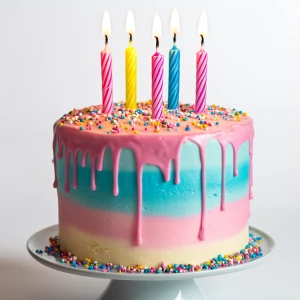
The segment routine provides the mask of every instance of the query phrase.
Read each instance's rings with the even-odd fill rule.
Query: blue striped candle
[[[168,109],[178,109],[179,103],[179,93],[180,71],[180,50],[176,47],[175,43],[169,53],[169,75],[168,96]]]

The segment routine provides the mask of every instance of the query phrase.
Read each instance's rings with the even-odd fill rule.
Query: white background
[[[96,299],[109,281],[78,277],[49,270],[32,260],[26,252],[25,243],[31,234],[47,226],[57,223],[57,206],[56,193],[52,186],[53,179],[52,152],[52,126],[55,120],[70,109],[101,102],[99,55],[104,43],[101,34],[101,19],[105,8],[109,11],[112,22],[112,35],[109,46],[113,52],[114,80],[114,101],[124,100],[124,50],[128,42],[125,32],[125,20],[127,11],[131,9],[135,15],[137,31],[134,42],[139,54],[138,96],[142,101],[150,98],[150,56],[154,53],[155,44],[151,36],[153,18],[156,12],[161,15],[163,26],[163,37],[161,41],[161,52],[165,54],[167,71],[167,55],[172,43],[168,27],[172,8],[177,7],[181,16],[182,29],[177,41],[182,57],[181,80],[181,100],[193,103],[195,91],[195,54],[199,47],[197,32],[198,19],[203,8],[207,11],[209,22],[209,35],[206,42],[206,49],[209,54],[208,102],[241,109],[248,112],[254,118],[256,134],[254,151],[254,197],[250,223],[268,232],[277,240],[277,250],[273,257],[262,265],[248,271],[197,281],[209,299],[300,299],[297,276],[300,242],[295,227],[300,225],[299,185],[300,151],[300,96],[299,80],[300,60],[300,1],[294,0],[210,1],[174,0],[170,1],[114,0],[69,0],[35,1],[0,0],[0,147],[0,170],[1,204],[0,225],[1,235],[0,258],[0,299]]]

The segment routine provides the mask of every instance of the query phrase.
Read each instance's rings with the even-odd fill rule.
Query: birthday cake
[[[219,254],[233,253],[245,247],[249,240],[248,223],[252,181],[252,154],[254,131],[252,121],[245,112],[235,109],[228,109],[216,105],[206,106],[203,113],[195,114],[193,105],[181,105],[179,110],[169,111],[164,107],[162,117],[158,120],[151,120],[151,102],[138,103],[136,110],[127,110],[124,104],[114,104],[113,114],[104,114],[99,105],[73,110],[63,116],[55,123],[53,146],[55,177],[54,185],[57,189],[59,210],[59,240],[61,249],[71,253],[81,260],[88,258],[99,263],[111,262],[126,265],[156,266],[164,262],[171,263],[196,264],[206,261]]]

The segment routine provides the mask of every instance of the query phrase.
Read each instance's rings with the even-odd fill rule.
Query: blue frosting
[[[165,182],[163,174],[157,166],[145,165],[143,169],[143,215],[160,215],[178,217],[199,214],[201,210],[201,165],[198,146],[191,142],[182,145],[180,156],[180,183],[175,185],[175,172],[172,162],[170,180]],[[96,191],[92,191],[90,186],[91,180],[91,173],[89,157],[87,156],[86,168],[81,167],[81,153],[79,153],[77,170],[78,186],[76,190],[72,188],[73,175],[72,154],[70,158],[70,188],[69,195],[73,201],[83,206],[92,208],[125,213],[136,213],[137,205],[137,179],[135,169],[135,156],[131,149],[122,149],[119,167],[119,196],[113,196],[112,191],[113,187],[112,160],[110,148],[105,150],[102,172],[96,171]],[[245,142],[239,149],[237,162],[238,170],[238,176],[233,176],[233,150],[231,145],[227,144],[226,156],[225,205],[245,197],[249,191],[249,143]],[[221,198],[221,147],[217,140],[212,139],[207,143],[206,150],[206,209],[210,210],[220,206]],[[65,170],[65,162],[63,158],[57,160],[58,188],[59,192],[64,194]]]

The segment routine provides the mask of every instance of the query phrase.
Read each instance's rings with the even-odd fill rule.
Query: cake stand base
[[[103,294],[98,300],[152,300],[156,299],[173,300],[204,300],[205,298],[201,292],[193,279],[188,280],[160,281],[132,281],[112,280]]]

